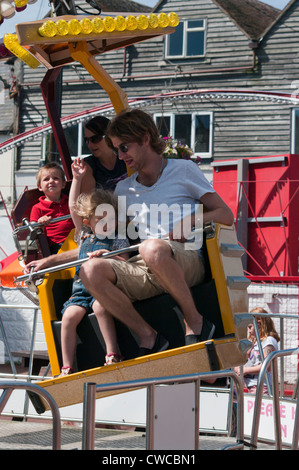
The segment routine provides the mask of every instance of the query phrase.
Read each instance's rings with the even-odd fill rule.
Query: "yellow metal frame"
[[[216,233],[214,237],[206,240],[208,254],[212,276],[215,281],[216,289],[223,322],[224,330],[226,335],[231,333],[235,333],[235,327],[233,314],[229,296],[228,288],[224,270],[223,265],[219,244],[219,238],[221,229],[221,225],[216,225]],[[230,230],[227,227],[226,230]]]
[[[215,350],[220,369],[229,368],[244,364],[246,360],[246,352],[248,348],[247,327],[250,317],[240,321],[236,321],[238,314],[248,312],[247,280],[243,275],[243,270],[240,256],[224,256],[222,248],[224,244],[234,246],[238,243],[234,228],[217,224],[214,234],[206,239],[206,243],[212,276],[215,282],[224,329],[226,337],[211,341]],[[84,382],[91,380],[97,384],[123,381],[160,376],[175,375],[210,371],[211,366],[207,349],[207,341],[189,346],[185,346],[155,354],[125,361],[119,363],[83,371],[64,377],[56,378],[37,383],[42,387],[47,388],[59,406],[64,406],[82,401],[83,387]],[[51,291],[55,279],[67,278],[74,274],[68,270],[54,273],[47,275],[45,281],[38,288],[41,309],[53,377],[60,374],[60,370],[52,330],[51,321],[55,319],[54,304]],[[227,273],[237,276],[238,279],[243,276],[243,283],[241,288],[230,287],[227,281]],[[67,249],[73,246],[74,241],[68,240],[62,249]]]
[[[60,374],[60,367],[55,343],[53,333],[51,322],[57,319],[53,294],[52,290],[55,280],[60,279],[73,279],[75,272],[75,268],[70,268],[62,271],[58,271],[54,273],[46,275],[42,284],[38,286],[38,294],[42,319],[51,368],[53,376]],[[77,244],[74,241],[74,231],[73,229],[60,250],[60,252],[68,251],[77,248]]]
[[[79,42],[77,43],[69,43],[69,48],[71,57],[76,61],[80,62],[81,64],[100,85],[104,89],[108,95],[113,106],[117,114],[124,109],[128,108],[128,104],[127,95],[104,69],[96,60],[88,50],[88,46],[86,42]]]

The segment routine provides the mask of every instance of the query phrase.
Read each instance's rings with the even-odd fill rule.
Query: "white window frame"
[[[196,116],[202,115],[209,116],[210,120],[209,125],[209,151],[207,152],[194,152],[194,156],[196,157],[200,157],[203,159],[208,159],[212,158],[213,150],[213,112],[209,112],[199,111],[201,112],[196,112],[192,113],[192,118],[191,139],[191,148],[194,149],[195,147],[195,128]]]
[[[190,146],[193,151],[195,147],[195,130],[196,116],[203,115],[205,116],[208,115],[210,119],[209,130],[209,152],[194,152],[192,158],[192,159],[196,160],[198,156],[202,159],[211,159],[213,152],[213,112],[199,111],[190,113],[191,117],[191,135],[190,139],[191,139]],[[156,118],[161,117],[170,117],[170,122],[169,135],[174,137],[175,133],[175,117],[181,114],[189,114],[187,113],[154,113],[154,118],[156,123]],[[162,137],[167,137],[166,135]]]
[[[171,59],[192,58],[198,58],[206,56],[206,47],[207,25],[207,18],[199,18],[197,19],[182,20],[183,26],[183,50],[181,55],[173,55],[169,54],[169,42],[171,39],[170,35],[166,35],[165,42],[165,58],[171,60]],[[188,32],[195,32],[198,31],[204,31],[204,45],[203,50],[204,48],[203,54],[193,55],[187,55],[187,48]],[[203,27],[192,28],[188,27],[188,21],[203,21]]]

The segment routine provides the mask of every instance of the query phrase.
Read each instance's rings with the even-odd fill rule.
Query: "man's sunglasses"
[[[113,152],[117,155],[120,150],[122,153],[127,153],[129,150],[129,146],[126,144],[120,144],[118,148],[113,148]]]
[[[100,135],[94,135],[90,137],[86,137],[84,138],[84,142],[88,145],[89,141],[90,142],[94,144],[98,143],[102,141],[104,139],[105,135],[98,134]]]

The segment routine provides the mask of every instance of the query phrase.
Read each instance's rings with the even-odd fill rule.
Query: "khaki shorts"
[[[109,260],[116,275],[116,286],[124,292],[129,297],[131,301],[140,300],[155,296],[165,292],[156,277],[147,266],[139,254],[125,262],[114,260]],[[187,285],[191,287],[203,281],[205,272],[204,265],[202,258],[198,255],[197,251],[184,249],[184,244],[178,242],[166,241],[171,247],[174,258],[182,268]]]

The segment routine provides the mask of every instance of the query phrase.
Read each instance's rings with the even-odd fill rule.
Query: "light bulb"
[[[56,25],[53,21],[49,20],[48,19],[40,28],[39,26],[38,31],[41,36],[50,37],[54,37],[57,33],[57,29]]]
[[[126,21],[124,17],[119,15],[115,18],[115,29],[118,31],[124,31],[126,28]]]
[[[4,35],[3,40],[5,47],[10,51],[17,57],[27,64],[29,67],[34,68],[38,67],[40,64],[38,60],[33,56],[23,47],[19,44],[18,40],[16,35],[8,33]]]
[[[139,15],[137,18],[137,25],[138,29],[143,30],[147,29],[149,25],[149,21],[147,17],[144,15]]]
[[[14,0],[15,7],[20,8],[21,8],[27,5],[28,1],[29,0]]]
[[[178,15],[174,12],[170,12],[168,15],[169,21],[170,26],[175,27],[179,24],[179,19]]]
[[[137,20],[135,16],[131,15],[130,14],[127,18],[126,16],[126,29],[130,31],[137,29]]]
[[[73,19],[68,22],[69,30],[69,34],[76,35],[80,34],[81,30],[82,29],[79,21],[75,19]]]
[[[106,32],[113,32],[115,30],[116,24],[113,17],[108,16],[106,17],[105,17],[103,21],[104,23],[104,28]]]
[[[169,26],[169,19],[166,13],[159,13],[158,18],[159,22],[159,26],[164,28],[168,26]]]
[[[96,33],[100,33],[104,31],[104,24],[102,19],[98,17],[92,19],[93,31]]]
[[[152,13],[149,15],[148,16],[149,26],[152,28],[157,28],[159,26],[159,22],[158,17],[156,14]]]
[[[90,19],[86,18],[82,18],[84,19],[80,20],[81,30],[82,33],[85,34],[90,34],[93,30],[93,25]]]
[[[0,3],[0,15],[4,18],[8,19],[14,16],[15,14],[15,9],[13,5],[7,0],[2,0]]]
[[[57,34],[63,36],[67,35],[69,32],[69,28],[68,24],[65,20],[61,19],[56,22],[57,32]]]

